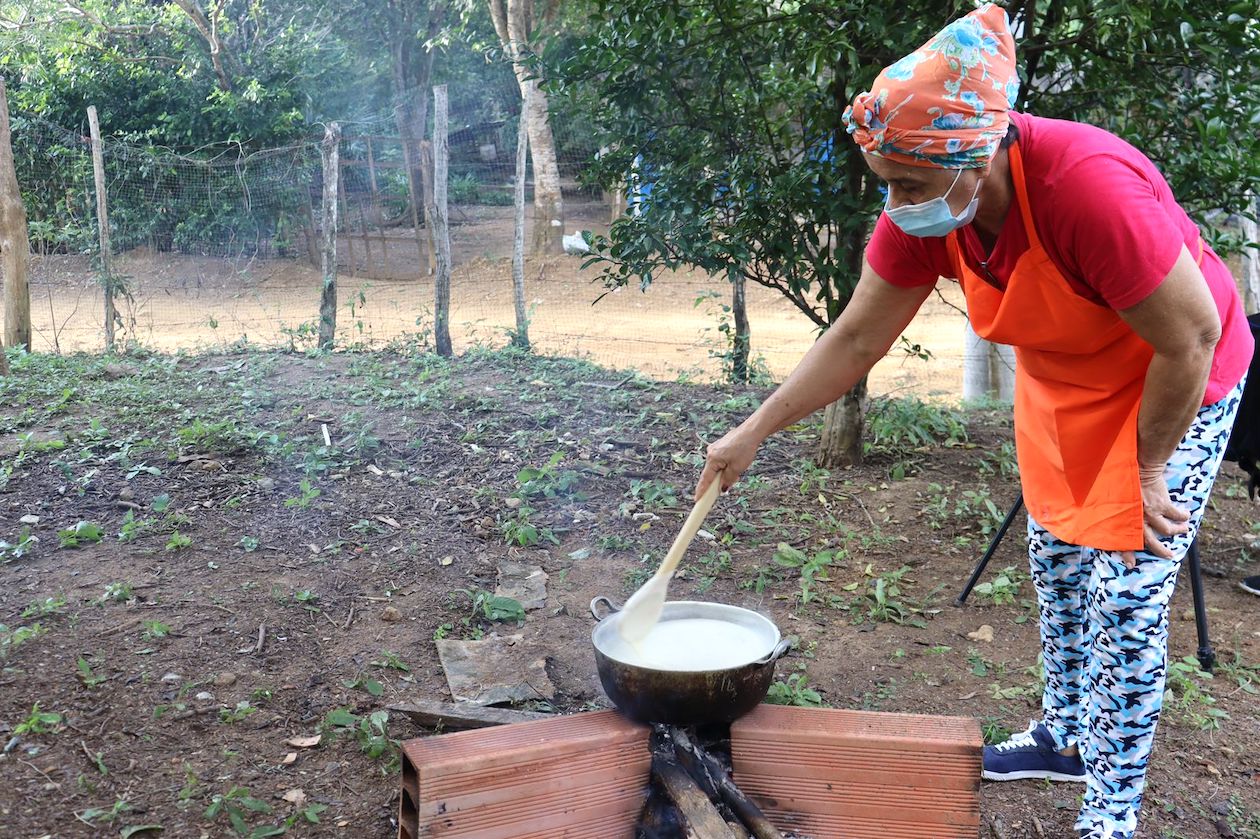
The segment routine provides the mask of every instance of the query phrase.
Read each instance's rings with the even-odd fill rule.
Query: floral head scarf
[[[862,151],[909,165],[955,169],[984,167],[996,152],[1009,124],[1008,112],[1016,100],[1020,85],[1015,64],[1015,47],[1005,10],[990,3],[950,23],[919,49],[881,71],[870,91],[859,94],[842,117]]]

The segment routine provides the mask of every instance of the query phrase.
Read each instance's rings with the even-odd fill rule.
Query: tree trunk
[[[867,393],[867,380],[864,376],[854,387],[839,400],[826,407],[817,463],[822,468],[832,468],[861,465],[863,458],[863,414]]]
[[[21,346],[30,349],[32,331],[27,266],[29,251],[27,218],[16,175],[11,142],[11,132],[4,81],[0,77],[0,278],[4,285],[5,315],[3,340],[0,344],[0,372],[7,372],[7,364],[3,352],[3,347]]]
[[[526,110],[530,149],[534,174],[534,222],[532,246],[536,254],[561,253],[564,228],[563,202],[555,141],[549,118],[549,104],[546,94],[538,85],[537,80],[521,81],[522,93],[528,103]]]
[[[1244,249],[1242,256],[1243,299],[1245,310],[1248,314],[1260,312],[1260,225],[1255,221],[1244,217],[1242,221],[1242,234],[1246,241],[1255,244],[1255,247]],[[1253,194],[1250,212],[1260,216],[1260,198]]]
[[[523,59],[536,34],[534,26],[534,0],[489,0],[491,17],[502,44],[513,61],[514,69],[522,95],[522,108],[529,134],[529,144],[535,179],[533,250],[541,254],[562,252],[562,240],[564,229],[563,203],[555,140],[549,119],[549,103],[546,93],[539,86],[535,71],[524,64]]]

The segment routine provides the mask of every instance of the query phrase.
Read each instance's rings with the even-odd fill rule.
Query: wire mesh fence
[[[165,351],[245,345],[302,348],[314,345],[319,319],[323,174],[318,140],[257,152],[226,143],[186,155],[111,139],[106,123],[102,148],[111,239],[109,269],[117,290],[115,330],[119,341]],[[337,249],[337,341],[342,346],[383,347],[400,340],[426,340],[434,325],[434,263],[421,186],[409,180],[409,169],[423,169],[422,138],[404,137],[396,112],[345,122],[339,147]],[[662,276],[646,293],[630,287],[607,292],[597,266],[585,267],[582,254],[528,256],[525,281],[530,343],[541,353],[586,357],[613,368],[635,369],[657,377],[717,378],[728,335],[719,329],[731,291],[725,281],[689,271]],[[91,146],[86,127],[64,128],[14,114],[14,154],[29,218],[34,349],[40,352],[100,351],[104,346],[104,300]],[[505,345],[516,326],[511,275],[516,146],[520,120],[470,91],[458,91],[451,97],[448,192],[451,254],[450,325],[455,348]],[[871,390],[958,398],[962,374],[964,324],[956,298],[946,294],[928,304],[906,336],[935,356],[929,361],[895,352],[873,371]],[[581,230],[604,232],[620,208],[613,197],[583,185],[582,170],[597,152],[579,119],[551,119],[563,199],[563,232],[575,242]],[[747,290],[754,362],[774,379],[784,378],[817,336],[814,327],[779,293],[754,286]],[[527,172],[526,242],[534,226],[532,162]]]

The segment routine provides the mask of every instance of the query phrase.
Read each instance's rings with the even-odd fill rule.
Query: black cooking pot
[[[773,680],[775,662],[791,648],[791,641],[782,639],[776,624],[752,610],[718,603],[679,601],[665,603],[660,620],[703,619],[729,622],[752,631],[759,638],[756,647],[748,650],[748,661],[737,666],[708,670],[666,670],[647,667],[624,660],[624,644],[618,636],[619,609],[608,598],[600,596],[591,601],[590,609],[598,624],[592,629],[592,640],[600,679],[606,695],[623,714],[639,721],[687,725],[715,722],[730,722],[750,711],[764,699]],[[600,606],[607,610],[601,617]]]

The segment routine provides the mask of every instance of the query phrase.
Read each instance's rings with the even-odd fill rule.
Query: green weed
[[[824,704],[820,693],[807,684],[805,674],[801,673],[794,673],[789,675],[783,680],[777,680],[771,684],[765,701],[770,704],[810,707],[823,707]]]

